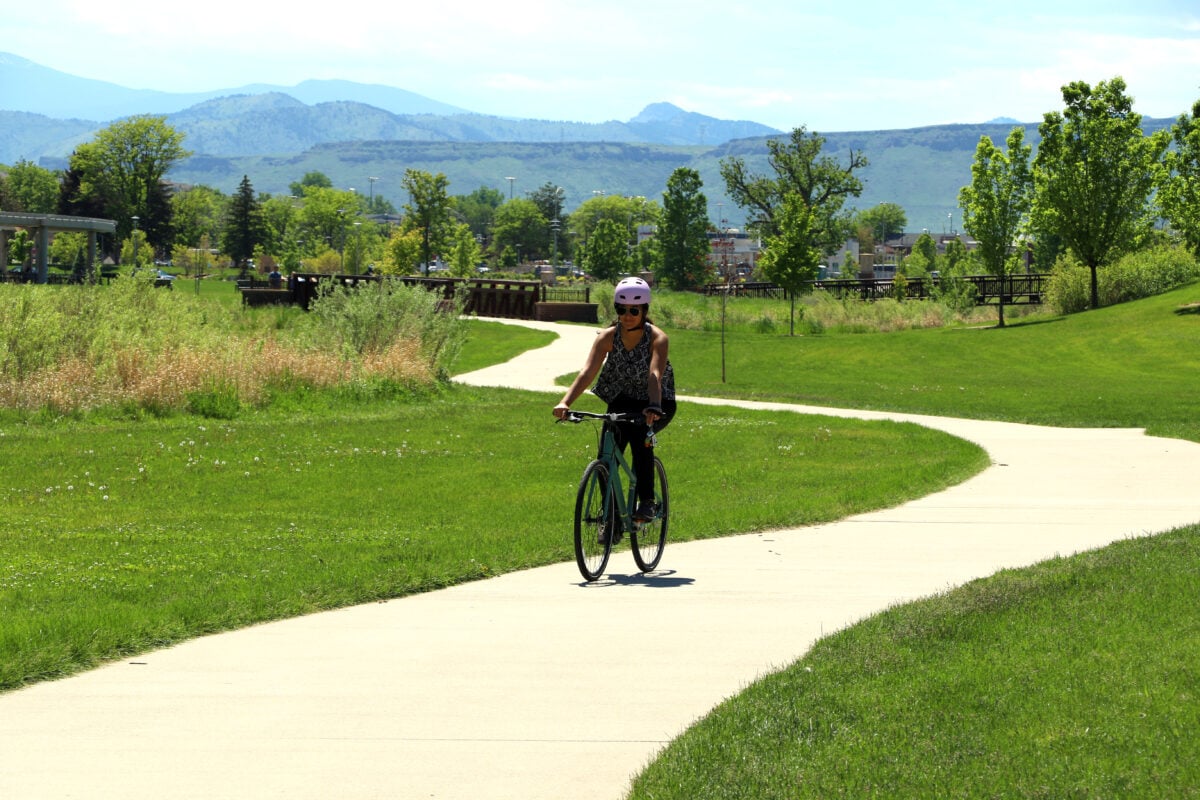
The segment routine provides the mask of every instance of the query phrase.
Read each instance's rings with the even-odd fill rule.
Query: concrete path
[[[759,676],[796,660],[819,637],[900,601],[935,593],[998,570],[1199,521],[1200,444],[1144,436],[1137,430],[1074,430],[895,414],[796,408],[802,412],[915,421],[981,443],[995,464],[961,486],[894,508],[827,525],[668,546],[660,572],[640,577],[627,553],[614,557],[606,580],[583,586],[573,563],[525,571],[429,594],[288,620],[206,638],[110,665],[79,676],[0,696],[0,799],[134,798],[501,799],[621,798],[632,776],[685,727]],[[579,368],[594,330],[528,322],[563,334],[553,346],[463,378],[466,382],[563,391],[551,385],[556,376]],[[790,406],[737,403],[774,410]],[[547,424],[555,395],[547,395]]]

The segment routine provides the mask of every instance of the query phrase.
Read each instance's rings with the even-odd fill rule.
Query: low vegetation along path
[[[627,552],[614,556],[611,577],[585,587],[572,563],[525,571],[419,596],[308,616],[201,639],[72,677],[0,696],[0,798],[254,798],[619,798],[632,774],[695,719],[763,673],[794,661],[819,637],[900,601],[928,595],[976,577],[1200,520],[1194,482],[1200,471],[1200,444],[1144,436],[1137,430],[1079,430],[800,407],[796,411],[916,421],[983,444],[994,466],[959,486],[901,506],[825,525],[668,546],[661,572],[639,577]],[[462,380],[552,391],[554,377],[577,369],[594,332],[586,327],[546,325],[562,335],[553,345]],[[570,497],[529,499],[563,504],[564,537],[569,536]],[[546,395],[547,425],[554,395]]]

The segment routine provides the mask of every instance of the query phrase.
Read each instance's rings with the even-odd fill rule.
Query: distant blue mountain
[[[311,80],[289,87],[260,84],[195,93],[178,93],[131,89],[108,82],[79,77],[48,68],[10,53],[0,53],[0,110],[29,112],[55,118],[107,121],[137,114],[172,114],[205,101],[227,96],[283,92],[306,104],[336,101],[352,101],[374,106],[395,114],[461,114],[464,110],[397,88],[335,80]]]

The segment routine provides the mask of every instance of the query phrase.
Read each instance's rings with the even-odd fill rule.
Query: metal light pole
[[[368,178],[370,186],[369,206],[368,207],[369,211],[373,213],[374,208],[373,203],[373,193],[374,185],[380,178],[372,176]]]
[[[133,260],[135,272],[138,266],[138,223],[141,218],[135,214],[132,218],[133,227],[132,236]]]
[[[361,243],[361,221],[356,221],[352,224],[356,227],[356,245],[354,263],[354,274],[361,274],[361,262],[362,258]]]
[[[515,180],[515,177],[510,176],[506,178],[510,185],[510,202],[513,198],[513,184]]]

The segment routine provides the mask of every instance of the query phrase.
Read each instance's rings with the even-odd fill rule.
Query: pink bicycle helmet
[[[623,279],[616,284],[614,298],[616,302],[628,305],[649,305],[651,297],[651,288],[642,278],[632,277]]]

